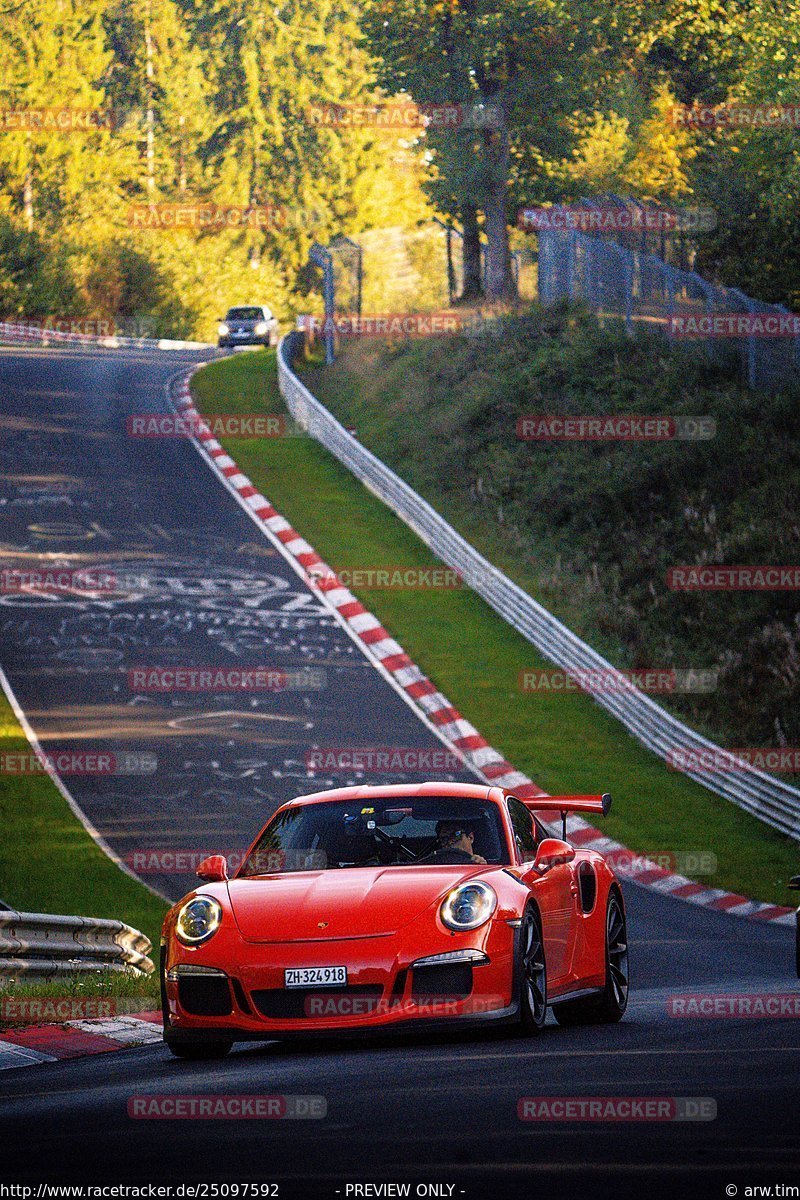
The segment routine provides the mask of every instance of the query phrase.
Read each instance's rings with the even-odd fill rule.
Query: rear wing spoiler
[[[566,823],[568,814],[579,812],[591,813],[597,816],[606,816],[611,809],[612,798],[609,792],[597,795],[546,795],[527,797],[522,801],[529,811],[540,814],[557,812],[561,814],[563,836],[566,841]]]

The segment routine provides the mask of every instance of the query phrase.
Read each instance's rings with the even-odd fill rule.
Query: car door
[[[552,867],[533,884],[533,891],[541,912],[549,984],[558,983],[570,974],[574,957],[578,909],[578,887],[572,863],[562,863]],[[527,871],[532,868],[539,839],[534,821],[530,813],[520,801],[513,797],[508,797],[508,809],[520,862]]]

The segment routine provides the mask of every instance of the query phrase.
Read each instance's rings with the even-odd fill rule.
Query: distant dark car
[[[798,908],[796,919],[796,970],[799,979],[800,977],[800,908]],[[800,874],[791,878],[788,885],[790,889],[800,890]]]
[[[276,345],[278,340],[278,321],[267,306],[244,306],[229,309],[225,317],[218,326],[218,347],[223,348],[251,345],[260,345],[267,346]]]

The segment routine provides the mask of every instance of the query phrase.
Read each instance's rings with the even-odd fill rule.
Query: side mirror
[[[789,880],[788,887],[795,890],[800,890],[800,875],[798,875],[793,877]]]
[[[554,838],[546,838],[540,844],[534,864],[534,870],[540,874],[543,874],[554,866],[571,862],[575,857],[576,852],[574,848],[564,841]]]
[[[199,865],[196,872],[197,876],[202,880],[208,882],[220,882],[225,881],[228,877],[227,861],[224,855],[213,855],[204,859]]]

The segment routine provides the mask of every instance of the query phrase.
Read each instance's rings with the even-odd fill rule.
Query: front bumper
[[[165,948],[163,967],[169,1038],[173,1039],[205,1037],[247,1040],[289,1035],[395,1029],[516,1019],[518,990],[515,974],[517,930],[500,920],[473,934],[457,935],[442,945],[424,947],[399,944],[397,935],[309,942],[254,944],[240,942],[234,958],[212,953],[215,938],[206,946],[191,951],[172,939]],[[284,968],[347,965],[348,985],[297,989],[284,987]],[[470,948],[485,956],[485,961],[429,967],[413,966],[422,957]],[[181,967],[212,969],[220,974],[181,976]]]
[[[218,348],[234,348],[237,346],[268,346],[272,344],[272,338],[270,334],[258,335],[249,333],[242,335],[227,335],[218,338]]]

